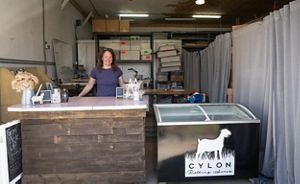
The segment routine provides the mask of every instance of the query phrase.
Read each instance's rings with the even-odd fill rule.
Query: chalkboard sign
[[[0,128],[0,159],[1,163],[0,174],[1,178],[0,179],[0,183],[9,183],[13,184],[20,180],[22,172],[22,159],[21,138],[21,125],[19,121],[14,121],[1,125]]]
[[[11,181],[16,177],[22,172],[22,160],[21,141],[21,126],[20,124],[20,123],[7,128],[6,131],[7,152],[8,161],[9,177],[9,181]]]

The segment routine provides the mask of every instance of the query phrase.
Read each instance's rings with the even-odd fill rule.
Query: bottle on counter
[[[67,103],[69,99],[69,95],[67,90],[64,88],[61,93],[61,102],[63,103]]]
[[[61,103],[61,96],[60,89],[59,88],[55,88],[52,95],[52,103]]]

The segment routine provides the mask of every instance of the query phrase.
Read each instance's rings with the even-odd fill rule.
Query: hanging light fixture
[[[195,2],[197,5],[201,5],[205,4],[205,0],[196,0]]]
[[[149,14],[136,14],[127,13],[123,14],[119,14],[119,17],[149,17]]]
[[[207,15],[201,14],[203,15],[192,15],[193,18],[207,18],[220,19],[221,17],[221,15]]]

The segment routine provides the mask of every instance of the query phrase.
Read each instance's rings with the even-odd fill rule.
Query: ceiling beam
[[[93,17],[93,11],[91,11],[85,19],[82,24],[82,26],[86,26],[85,25],[89,20],[89,19]]]
[[[68,4],[69,0],[64,0],[61,5],[61,9],[62,11],[67,4]]]
[[[69,0],[72,5],[80,12],[83,17],[87,17],[88,14],[87,14],[77,2],[76,0]]]
[[[100,15],[96,8],[94,4],[91,0],[89,0],[90,3],[93,9],[97,16],[99,16]]]

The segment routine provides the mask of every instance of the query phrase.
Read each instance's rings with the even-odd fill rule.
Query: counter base
[[[23,119],[21,124],[22,138],[23,174],[22,183],[36,183],[76,183],[145,183],[145,112],[130,110],[130,114],[120,111],[110,111],[113,113],[109,113],[102,111],[65,113],[61,112],[51,112],[51,117],[47,112],[43,113],[21,113]]]
[[[48,183],[63,184],[67,183],[74,184],[93,183],[97,184],[102,183],[143,183],[144,177],[144,172],[131,172],[123,173],[113,172],[103,173],[99,172],[101,173],[82,173],[68,174],[70,173],[64,174],[54,174],[32,175],[24,175],[22,180],[22,184],[43,184]]]

